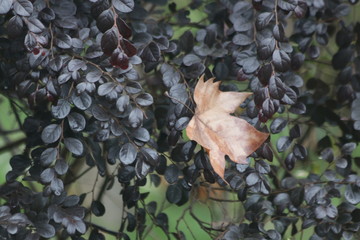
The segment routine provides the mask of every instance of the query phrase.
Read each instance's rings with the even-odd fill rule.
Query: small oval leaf
[[[83,153],[84,149],[84,147],[81,141],[75,138],[69,137],[70,138],[65,138],[64,141],[65,146],[69,151],[75,155],[81,155]]]

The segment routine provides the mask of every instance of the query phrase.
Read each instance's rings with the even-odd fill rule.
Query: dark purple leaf
[[[257,16],[256,21],[256,27],[258,30],[262,30],[265,26],[267,26],[272,19],[273,19],[274,15],[274,13],[272,12],[265,12],[261,13]]]
[[[75,138],[69,137],[67,138],[65,138],[64,141],[65,146],[69,151],[75,155],[81,155],[84,151],[84,147],[81,141]]]
[[[265,174],[269,173],[271,169],[269,164],[266,162],[262,160],[259,160],[255,162],[255,169],[260,173]]]
[[[290,202],[290,197],[288,193],[279,193],[279,194],[275,196],[274,200],[273,200],[275,205],[280,206],[288,205]]]
[[[215,43],[216,35],[215,31],[211,30],[212,29],[208,29],[207,28],[205,37],[203,41],[207,46],[211,48],[214,44]]]
[[[59,33],[55,39],[54,40],[55,44],[60,48],[65,49],[70,49],[72,46],[72,40],[70,36],[66,34],[62,33]]]
[[[116,105],[117,108],[120,112],[124,112],[126,110],[130,103],[130,99],[128,95],[123,95],[117,100]]]
[[[195,63],[199,63],[201,62],[201,58],[194,54],[188,54],[184,56],[183,60],[183,64],[186,66],[190,66]]]
[[[334,154],[332,149],[330,148],[325,148],[321,153],[321,155],[320,153],[322,159],[330,163],[331,162],[334,160]]]
[[[286,11],[292,11],[296,8],[298,4],[298,0],[279,0],[278,5],[280,8]]]
[[[51,226],[53,225],[46,223],[42,222],[40,223],[35,223],[36,231],[36,233],[40,235],[40,236],[44,238],[49,238],[47,239],[54,237],[56,232],[54,226]]]
[[[332,61],[332,66],[333,66],[335,70],[339,70],[346,67],[346,66],[349,62],[351,59],[353,55],[353,49],[350,47],[346,47],[348,48],[341,49],[333,56]]]
[[[274,26],[273,31],[274,37],[276,40],[281,42],[285,40],[285,34],[283,25],[281,23],[279,24]]]
[[[100,217],[98,216],[103,216],[105,213],[105,207],[100,201],[94,200],[91,205],[91,211],[95,216]]]
[[[140,179],[143,179],[149,172],[151,167],[148,163],[144,161],[144,157],[137,159],[135,167],[136,176]],[[138,157],[143,155],[139,155],[142,153],[138,154]]]
[[[98,28],[101,32],[105,32],[112,27],[113,27],[114,23],[114,15],[112,10],[110,9],[106,9],[108,10],[104,10],[97,18],[96,24]]]
[[[68,64],[68,70],[72,72],[75,71],[79,70],[80,69],[84,70],[86,68],[86,64],[83,60],[77,59],[72,59]]]
[[[175,128],[177,131],[181,131],[186,128],[186,127],[188,124],[190,120],[188,117],[182,117],[178,119],[175,124]]]
[[[335,14],[335,16],[339,18],[349,15],[349,14],[351,10],[349,5],[345,3],[340,3],[342,4],[338,4],[333,11]]]
[[[307,151],[305,147],[299,144],[295,144],[293,149],[293,153],[296,158],[301,160],[306,158],[307,156]]]
[[[66,16],[68,17],[64,18],[55,19],[55,24],[59,27],[65,29],[74,30],[78,28],[78,23],[77,19],[73,16]]]
[[[337,160],[336,163],[336,167],[341,168],[346,168],[348,166],[348,162],[347,159],[343,158],[341,158]]]
[[[16,0],[14,3],[13,7],[16,13],[19,15],[27,17],[31,15],[33,11],[33,6],[31,2],[27,0]]]
[[[289,112],[296,114],[305,114],[306,112],[306,105],[300,102],[298,102],[294,104],[289,108]]]
[[[263,113],[267,118],[271,118],[276,111],[276,108],[272,99],[270,98],[266,98],[263,103],[262,105],[262,109]]]
[[[158,62],[160,59],[160,50],[157,44],[153,42],[150,42],[143,50],[140,55],[140,56],[144,62]]]
[[[188,30],[189,31],[185,31],[181,37],[180,35],[179,42],[179,48],[183,51],[187,53],[192,51],[194,44],[194,38],[192,32]]]
[[[259,68],[260,64],[257,57],[256,56],[256,52],[248,50],[244,51],[243,51],[238,54],[236,59],[236,63],[242,66],[243,68],[244,73],[249,74],[254,72]]]
[[[176,184],[172,185],[169,185],[166,192],[166,199],[171,203],[175,204],[179,202],[180,202],[182,195],[182,191],[180,187]]]
[[[39,20],[35,18],[29,18],[27,22],[26,21],[29,31],[30,31],[34,33],[41,33],[45,28],[45,27],[40,20]]]
[[[131,143],[127,143],[123,145],[119,153],[119,157],[121,162],[126,165],[132,164],[135,160],[137,155],[137,150],[135,146]]]
[[[282,118],[277,118],[275,119],[274,119],[270,126],[270,129],[271,133],[276,134],[282,131],[287,125],[287,120],[286,120]]]
[[[104,53],[105,54],[109,56],[110,56],[117,47],[119,43],[119,38],[118,31],[115,27],[111,27],[113,28],[108,29],[103,35],[101,39],[101,47]]]
[[[269,94],[268,92],[268,88],[260,88],[256,90],[254,96],[254,101],[256,106],[260,108],[265,100],[265,98],[266,100]]]
[[[336,207],[331,204],[329,204],[326,208],[326,214],[328,217],[333,219],[337,217],[338,213],[338,211]]]
[[[130,124],[132,128],[136,128],[140,127],[143,121],[143,112],[138,108],[134,108],[130,113],[128,119]]]
[[[42,166],[46,167],[52,164],[53,161],[57,158],[58,152],[57,148],[46,148],[41,154],[40,158],[40,162]]]
[[[148,106],[152,104],[153,104],[153,98],[150,94],[146,93],[145,93],[138,95],[135,99],[136,103],[140,105],[141,106]]]
[[[34,48],[37,47],[37,43],[38,44],[36,39],[32,33],[28,33],[25,37],[24,42],[24,44],[28,51],[33,51]]]
[[[238,226],[234,225],[230,225],[225,232],[222,238],[225,239],[234,239],[239,238],[237,237],[241,235],[241,230]]]
[[[51,189],[57,197],[58,196],[64,191],[64,185],[62,180],[58,178],[57,179],[56,177],[52,179],[50,186]]]
[[[132,0],[113,0],[112,2],[114,7],[119,11],[125,13],[131,12],[133,10],[134,6],[134,1]]]
[[[31,165],[31,160],[27,157],[23,155],[14,155],[10,160],[10,164],[13,170],[20,172],[24,171],[27,168]]]
[[[276,145],[278,152],[282,152],[284,151],[289,147],[291,143],[291,139],[287,136],[283,136],[279,138]]]
[[[311,59],[317,59],[320,55],[320,48],[317,46],[311,45],[308,49],[307,51],[308,55],[310,58]]]
[[[54,168],[57,174],[62,175],[66,174],[69,168],[69,166],[65,160],[61,158],[57,160],[55,165]]]
[[[197,78],[198,77],[205,71],[206,67],[201,63],[195,63],[187,67],[185,67],[181,69],[185,77],[189,79]]]
[[[150,139],[150,135],[148,131],[144,128],[140,128],[136,130],[133,133],[133,137],[137,140],[145,143],[149,141]]]
[[[117,176],[118,176],[118,181],[121,183],[127,183],[131,181],[134,178],[136,174],[135,172],[135,168],[132,166],[126,166],[122,168],[120,168],[120,169]]]
[[[71,72],[66,72],[62,74],[58,77],[58,82],[59,84],[63,84],[70,80],[72,75]]]
[[[55,12],[50,8],[46,7],[39,12],[39,16],[42,20],[47,21],[49,22],[54,20],[56,16],[55,17]]]
[[[161,226],[161,228],[162,228],[166,231],[168,231],[168,216],[164,213],[159,213],[156,217],[156,221],[157,225]]]
[[[166,180],[169,184],[172,184],[176,182],[177,181],[180,174],[180,172],[177,166],[173,164],[172,164],[168,166],[165,171],[164,176]]]
[[[252,23],[251,23],[246,19],[242,17],[236,17],[238,18],[234,19],[234,27],[235,31],[240,32],[246,32],[252,29],[253,25]]]
[[[300,137],[301,135],[301,130],[299,125],[298,124],[294,125],[290,130],[290,133],[289,134],[290,138],[294,139]]]
[[[138,82],[130,81],[126,84],[125,90],[130,94],[136,94],[142,91],[142,87],[141,86]]]
[[[132,33],[132,32],[131,28],[127,25],[125,21],[119,17],[116,20],[117,26],[120,33],[123,37],[127,39],[131,37]]]
[[[145,147],[142,147],[141,150],[142,153],[145,157],[146,162],[148,162],[151,166],[156,167],[158,163],[157,161],[159,156],[158,155],[157,151],[153,149]]]
[[[297,53],[293,55],[292,54],[291,61],[291,66],[292,70],[294,70],[295,71],[300,69],[305,59],[305,55],[301,53]]]
[[[110,128],[111,132],[113,135],[118,137],[122,135],[124,133],[123,128],[117,121],[113,121],[111,124]]]
[[[0,14],[5,14],[9,12],[13,4],[13,0],[1,0],[0,3]]]
[[[261,153],[260,151],[261,156],[268,160],[268,161],[272,162],[273,160],[273,152],[269,144],[268,143],[264,143],[261,148]]]
[[[119,85],[117,83],[113,82],[107,82],[103,84],[98,87],[98,91],[97,92],[99,96],[104,96],[111,93],[113,91],[117,91],[115,90]]]
[[[285,103],[286,104],[292,105],[296,103],[297,99],[297,95],[296,92],[289,87],[285,86],[286,92],[285,90],[285,94],[281,100],[281,102]]]
[[[121,39],[120,42],[121,47],[124,52],[128,57],[132,57],[136,55],[137,51],[136,47],[129,41],[126,39]]]
[[[319,205],[321,206],[318,206],[316,207],[314,212],[317,219],[321,219],[325,218],[327,214],[326,213],[326,207]]]
[[[260,181],[259,175],[256,173],[250,173],[246,178],[246,184],[249,186],[253,186]]]
[[[91,7],[91,14],[96,18],[105,10],[110,8],[111,6],[111,4],[109,0],[101,0],[99,1],[93,1],[93,3]]]
[[[170,89],[169,94],[171,97],[171,101],[176,104],[177,104],[180,102],[184,103],[187,101],[188,97],[188,96],[185,85],[183,84],[174,84]]]
[[[86,80],[89,82],[95,82],[99,81],[102,75],[102,72],[97,70],[93,70],[95,71],[92,71],[86,74]]]
[[[10,38],[15,38],[21,35],[23,31],[23,20],[18,16],[13,16],[9,21],[7,27],[7,32]]]
[[[162,65],[160,70],[163,76],[162,80],[163,80],[164,85],[169,88],[171,87],[180,81],[180,75],[178,71],[175,68],[168,64],[164,63]]]
[[[275,39],[272,36],[271,38],[267,38],[261,41],[259,44],[257,51],[258,56],[260,60],[266,60],[270,57],[271,57],[275,49],[276,43]]]
[[[269,80],[268,89],[269,87],[269,93],[272,98],[277,99],[279,100],[283,98],[284,95],[286,90],[284,84],[280,78],[273,76],[271,76]]]
[[[269,80],[272,75],[273,71],[272,65],[270,64],[266,64],[262,66],[261,66],[257,74],[259,80],[264,86],[268,85]]]
[[[229,73],[229,69],[226,63],[222,62],[218,62],[215,67],[214,69],[215,77],[219,79],[226,79],[228,77]]]
[[[42,138],[43,142],[47,144],[56,142],[60,137],[62,132],[62,128],[60,125],[56,124],[51,124],[47,126],[43,129],[41,136],[41,140]]]
[[[300,206],[304,199],[304,188],[300,187],[298,187],[291,190],[290,194],[290,198],[293,205],[297,207]]]
[[[273,52],[272,57],[272,61],[274,66],[276,70],[282,72],[286,72],[288,69],[289,71],[291,61],[290,58],[286,52],[282,50],[277,49]]]
[[[48,168],[43,171],[42,172],[40,176],[41,181],[45,183],[49,183],[53,180],[55,176],[55,172],[53,168]]]
[[[168,39],[165,37],[161,37],[159,38],[155,38],[154,40],[157,44],[162,52],[163,51],[164,51],[168,49],[169,48],[169,44],[170,44]]]
[[[91,59],[97,58],[103,55],[103,52],[100,46],[101,45],[95,44],[92,45],[86,49],[86,52],[85,57]]]
[[[63,99],[59,99],[57,103],[57,105],[53,105],[51,109],[51,112],[54,117],[58,119],[62,119],[66,117],[70,112],[71,108],[70,104],[67,100]]]
[[[288,153],[290,154],[286,157],[285,161],[285,165],[287,169],[291,171],[295,166],[296,160],[296,158],[293,153]]]
[[[254,39],[251,37],[243,33],[238,33],[240,34],[236,34],[232,39],[232,42],[237,45],[241,46],[245,46],[250,45],[253,41],[254,43]]]
[[[76,96],[76,94],[72,95],[72,100],[75,106],[80,109],[82,110],[86,110],[87,109],[91,106],[92,102],[92,98],[85,92],[82,93]]]
[[[111,55],[110,62],[114,67],[118,67],[124,70],[129,68],[129,59],[127,55],[119,48],[116,48]]]
[[[356,148],[356,143],[352,142],[351,142],[344,144],[341,148],[341,153],[345,155],[351,155],[352,153]]]
[[[63,59],[61,57],[58,57],[51,59],[49,63],[49,67],[54,71],[57,72],[61,70],[63,66]],[[68,74],[70,79],[70,73],[66,74],[67,76]],[[68,78],[65,82],[69,80]],[[59,80],[58,80],[60,84],[61,84]],[[61,74],[59,77],[60,78]]]
[[[295,14],[298,18],[300,18],[304,17],[304,16],[306,13],[308,9],[308,7],[306,3],[307,2],[300,1],[299,3],[298,1],[298,6],[296,6],[294,10]]]
[[[355,205],[359,203],[360,201],[360,190],[358,186],[353,184],[350,184],[346,186],[345,195],[345,199],[350,203]]]

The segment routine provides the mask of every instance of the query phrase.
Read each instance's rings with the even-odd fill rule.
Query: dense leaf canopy
[[[12,153],[5,181],[0,185],[0,239],[101,239],[114,237],[118,239],[286,239],[359,239],[360,217],[360,151],[358,147],[360,126],[360,25],[358,0],[190,0],[178,1],[156,0],[0,0],[0,100],[9,104],[0,119],[0,152]],[[214,77],[221,82],[221,92],[250,92],[254,93],[227,117],[266,134],[267,140],[240,164],[230,160],[231,155],[222,157],[226,167],[222,177],[213,169],[206,149],[188,138],[185,131],[199,104],[194,97],[194,89],[201,75],[208,79]],[[11,131],[22,131],[24,138],[11,143],[7,135]],[[1,122],[5,119],[14,119],[17,129],[3,129]],[[121,212],[116,221],[108,219],[112,211]],[[234,127],[232,135],[246,134]],[[231,148],[242,148],[246,143],[236,143]],[[116,205],[105,202],[108,195]]]

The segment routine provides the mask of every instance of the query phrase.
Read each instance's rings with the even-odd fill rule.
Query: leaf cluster
[[[310,229],[313,239],[351,239],[360,229],[360,189],[358,145],[360,138],[360,98],[359,47],[360,26],[351,8],[358,10],[357,0],[317,0],[187,1],[181,7],[177,1],[157,0],[136,1],[132,0],[0,0],[0,94],[18,103],[13,109],[15,115],[26,114],[25,120],[18,118],[20,129],[25,135],[23,151],[13,155],[9,161],[11,168],[0,188],[0,236],[5,239],[49,239],[53,237],[79,239],[104,239],[106,234],[125,239],[135,236],[144,240],[155,225],[167,238],[190,239],[199,227],[211,238],[228,239],[281,239],[291,236],[299,236]],[[233,117],[240,117],[259,130],[270,133],[270,138],[255,152],[248,157],[249,164],[236,164],[225,157],[226,169],[223,180],[214,170],[205,149],[187,138],[185,130],[194,114],[195,104],[192,94],[198,78],[204,74],[208,78],[215,77],[223,82],[221,91],[250,90],[254,95],[242,104],[243,111],[236,111]],[[244,210],[242,221],[221,222],[219,227],[198,217],[194,211],[197,202],[214,201],[220,204],[233,201],[242,205]],[[123,213],[116,231],[93,222],[93,216],[100,217],[112,211],[101,200],[107,191],[113,191],[116,184],[121,187],[118,201]],[[183,210],[183,214],[175,222],[160,202],[152,200],[148,185],[163,189],[163,199]],[[90,192],[67,193],[88,171],[96,169],[95,184]],[[185,216],[190,216],[197,224],[188,231],[178,227],[187,225]],[[96,185],[101,185],[98,197],[94,190]],[[215,188],[215,197],[209,192]],[[205,17],[197,20],[196,14]]]

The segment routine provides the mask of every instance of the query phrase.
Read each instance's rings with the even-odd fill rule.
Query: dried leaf
[[[230,115],[252,93],[245,92],[241,93],[237,92],[222,92],[218,89],[221,82],[213,82],[213,78],[205,82],[203,75],[195,87],[194,97],[197,105],[194,115],[186,129],[187,135],[191,140],[194,140],[206,149],[209,155],[211,164],[215,172],[224,179],[225,161],[225,155],[229,156],[231,160],[237,163],[247,163],[246,158],[258,148],[267,138],[269,134],[260,132],[244,120]]]

